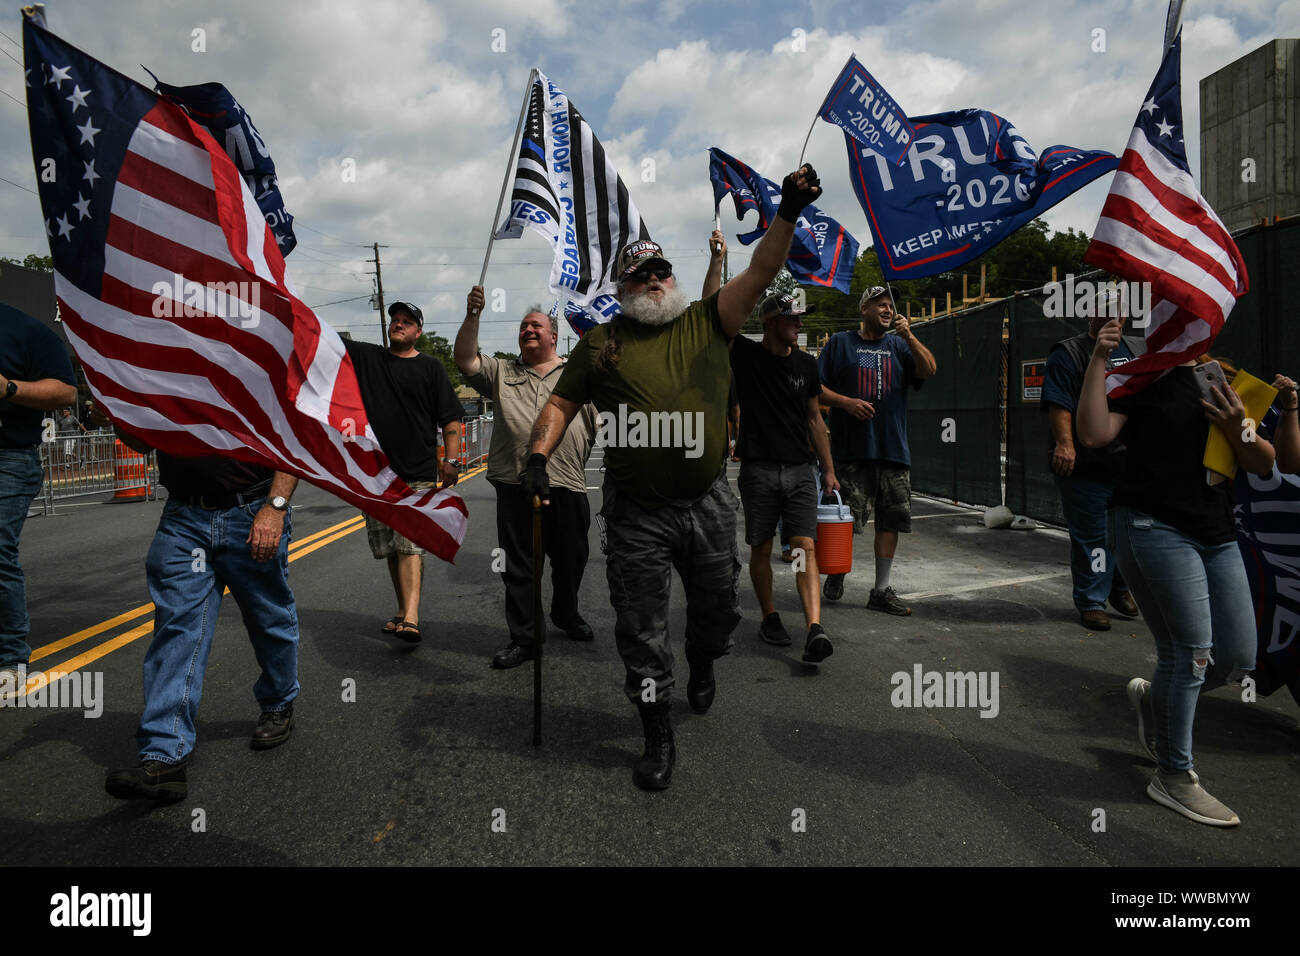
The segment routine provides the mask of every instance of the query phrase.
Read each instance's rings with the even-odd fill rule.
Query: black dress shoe
[[[497,669],[511,669],[533,659],[534,655],[532,645],[520,645],[512,641],[509,645],[497,652],[492,659],[492,668]]]
[[[688,653],[689,673],[687,688],[687,698],[692,710],[698,714],[707,713],[716,696],[716,682],[714,672],[714,663],[712,659],[694,659]]]
[[[670,717],[670,700],[651,704],[640,704],[639,709],[645,736],[645,751],[634,767],[634,783],[643,790],[664,790],[669,786],[675,759],[675,746]]]
[[[557,627],[564,631],[567,638],[574,641],[589,642],[594,640],[594,631],[585,620],[580,617],[575,621],[567,624],[552,620]]]
[[[168,764],[155,760],[145,760],[137,767],[115,771],[109,774],[105,783],[105,792],[119,799],[151,799],[159,801],[173,801],[183,799],[187,794],[186,763]]]
[[[265,711],[260,715],[258,723],[251,737],[250,748],[259,750],[270,749],[286,742],[289,738],[293,725],[293,704],[280,711]]]

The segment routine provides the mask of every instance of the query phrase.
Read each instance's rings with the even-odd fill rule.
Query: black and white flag
[[[525,226],[534,229],[555,244],[555,258],[550,279],[550,290],[580,305],[588,305],[601,294],[614,291],[612,272],[619,250],[630,241],[650,238],[648,231],[604,149],[575,106],[543,73],[534,69],[509,213],[494,235],[498,239],[521,237]]]

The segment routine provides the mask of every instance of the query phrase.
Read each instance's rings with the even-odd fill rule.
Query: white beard
[[[661,326],[671,323],[687,309],[690,304],[690,298],[679,288],[675,286],[671,289],[665,289],[662,299],[657,302],[652,298],[649,291],[620,297],[619,302],[623,314],[640,323],[653,326]]]

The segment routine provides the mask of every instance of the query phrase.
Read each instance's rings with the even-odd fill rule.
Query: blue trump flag
[[[901,166],[893,167],[886,156],[845,134],[852,186],[867,217],[884,277],[893,280],[918,278],[949,271],[983,253],[1075,191],[1116,168],[1119,159],[1109,152],[1055,145],[1039,156],[1007,120],[986,110],[968,109],[912,118],[917,134]]]
[[[819,109],[819,117],[840,127],[864,146],[873,148],[892,164],[900,164],[915,136],[914,128],[903,110],[856,58],[852,54]]]
[[[848,293],[860,244],[842,225],[810,204],[803,211],[797,223],[786,267],[798,282]],[[738,236],[740,242],[747,245],[762,237],[767,231],[776,215],[781,195],[780,187],[714,146],[710,151],[710,177],[713,187],[716,209],[726,195],[732,195],[737,216],[742,221],[748,211],[757,209],[759,220],[756,229]]]
[[[265,144],[250,117],[234,97],[222,84],[214,82],[182,87],[173,86],[160,81],[150,72],[159,93],[184,109],[194,121],[205,128],[224,149],[247,184],[271,229],[282,256],[287,256],[296,246],[296,238],[292,228],[293,216],[289,214],[279,190],[274,163]]]

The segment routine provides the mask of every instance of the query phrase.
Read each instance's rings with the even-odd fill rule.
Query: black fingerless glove
[[[520,478],[521,490],[530,501],[535,495],[544,501],[548,499],[550,490],[549,479],[546,468],[548,457],[539,453],[534,453],[529,458],[525,468]]]
[[[806,178],[809,186],[803,190],[795,186],[795,173],[788,174],[784,179],[782,185],[781,199],[777,212],[780,217],[791,223],[797,223],[800,213],[820,195],[819,180],[813,167],[809,164],[805,164],[808,170]]]

